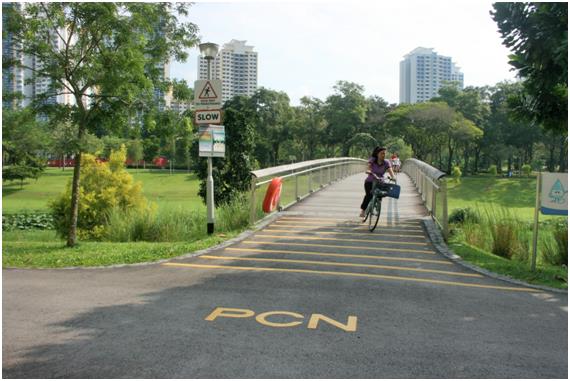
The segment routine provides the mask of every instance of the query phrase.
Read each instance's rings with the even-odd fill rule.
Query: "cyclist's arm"
[[[390,175],[390,177],[395,178],[395,177],[392,167],[390,167],[389,166],[388,171]]]
[[[379,178],[376,174],[372,172],[372,163],[369,162],[368,165],[368,170],[364,173],[371,175],[377,179],[379,179]]]

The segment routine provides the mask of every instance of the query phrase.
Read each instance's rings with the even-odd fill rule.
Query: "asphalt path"
[[[380,225],[374,233],[369,233],[356,217],[363,194],[362,175],[355,175],[330,186],[299,203],[260,230],[238,243],[195,257],[180,258],[158,264],[99,269],[3,270],[3,378],[568,378],[568,294],[541,291],[483,276],[452,262],[435,251],[420,223],[426,212],[406,175],[398,177],[403,190],[399,200],[385,200]]]

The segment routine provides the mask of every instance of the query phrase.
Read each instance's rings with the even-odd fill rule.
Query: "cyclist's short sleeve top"
[[[371,165],[371,171],[379,177],[382,178],[383,174],[384,175],[388,168],[392,168],[391,167],[390,161],[385,159],[382,163],[378,164],[376,160],[372,157],[368,161]],[[370,175],[366,178],[365,182],[371,182],[374,180],[374,176]]]

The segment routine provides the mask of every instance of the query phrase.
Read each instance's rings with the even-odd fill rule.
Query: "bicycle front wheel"
[[[382,199],[379,197],[373,205],[372,210],[372,214],[371,212],[369,219],[369,231],[372,232],[374,231],[379,221],[381,211],[381,207]]]

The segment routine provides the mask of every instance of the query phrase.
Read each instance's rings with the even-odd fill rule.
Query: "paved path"
[[[405,174],[398,178],[403,190],[400,200],[385,200],[380,225],[374,233],[369,233],[356,217],[363,194],[363,175],[356,175],[328,187],[281,214],[274,222],[237,244],[198,257],[179,259],[160,264],[107,269],[63,270],[3,270],[3,377],[82,377],[292,378],[566,378],[568,353],[567,326],[567,295],[543,292],[481,276],[454,263],[435,252],[419,221],[426,213]]]

